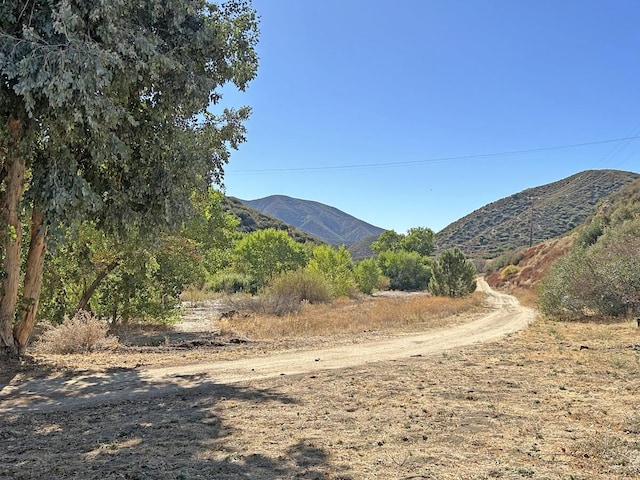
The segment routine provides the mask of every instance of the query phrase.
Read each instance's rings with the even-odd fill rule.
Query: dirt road
[[[514,297],[494,291],[480,278],[478,284],[479,289],[486,293],[491,310],[479,319],[453,327],[421,334],[406,334],[382,341],[363,344],[305,351],[285,352],[262,357],[176,367],[140,369],[82,375],[70,377],[66,376],[33,380],[20,384],[9,384],[0,391],[0,414],[23,413],[34,411],[46,412],[72,410],[81,406],[107,404],[128,401],[141,397],[162,396],[180,389],[206,389],[221,385],[290,375],[311,374],[321,371],[352,367],[379,362],[430,355],[476,343],[489,341],[522,329],[534,319],[534,311],[520,305]]]

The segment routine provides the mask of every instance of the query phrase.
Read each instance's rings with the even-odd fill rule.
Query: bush
[[[278,276],[271,281],[266,290],[266,294],[273,297],[288,298],[298,302],[307,301],[310,303],[327,303],[331,301],[331,286],[322,273],[318,271],[305,268],[291,272],[287,272]]]
[[[539,298],[539,307],[544,314],[555,317],[573,319],[594,315],[599,316],[619,317],[629,313],[640,314],[640,220],[634,220],[615,227],[608,228],[592,245],[584,247],[577,243],[571,252],[556,262],[542,283]]]
[[[246,274],[229,272],[225,272],[214,276],[206,283],[206,289],[216,292],[223,292],[228,294],[235,293],[248,293],[255,294],[258,290],[258,281],[250,275]]]
[[[492,260],[488,261],[484,267],[484,273],[489,274],[497,272],[501,270],[505,267],[509,265],[517,266],[524,257],[525,255],[524,250],[518,250],[516,251],[511,251],[504,253],[497,257]]]
[[[518,266],[512,265],[507,265],[501,270],[499,275],[502,280],[504,280],[510,277],[519,273],[520,269]]]
[[[89,312],[81,311],[71,318],[65,318],[62,323],[56,326],[49,326],[40,336],[34,346],[35,351],[41,353],[58,354],[83,353],[98,350],[112,349],[118,345],[118,337],[108,336],[108,323],[102,320]]]

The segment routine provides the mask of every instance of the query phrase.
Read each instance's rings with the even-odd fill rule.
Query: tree
[[[431,256],[435,250],[435,235],[432,229],[424,227],[416,227],[408,230],[407,235],[402,238],[400,242],[401,249],[411,252],[415,252],[426,257]]]
[[[125,238],[129,230],[145,235],[174,226],[189,213],[191,192],[223,180],[223,168],[229,157],[229,150],[244,141],[244,122],[250,109],[226,110],[215,116],[208,109],[220,100],[219,86],[232,82],[242,91],[257,72],[257,21],[255,11],[243,0],[231,0],[219,6],[200,0],[142,0],[134,2],[97,2],[89,0],[26,0],[0,3],[0,204],[2,208],[0,231],[3,259],[2,296],[0,300],[0,350],[24,352],[34,326],[40,293],[47,244],[62,238],[61,232],[90,216],[98,229]],[[23,244],[22,212],[29,217],[29,245]],[[25,251],[24,273],[21,269],[23,247]]]
[[[255,278],[261,286],[277,275],[284,272],[298,269],[307,263],[307,255],[304,246],[296,242],[285,232],[270,228],[264,230],[260,230],[246,234],[237,244],[234,251],[235,269],[240,273],[248,274]]]
[[[355,266],[354,273],[357,284],[361,292],[370,295],[378,286],[380,277],[382,273],[375,259],[369,258],[361,261]]]
[[[377,254],[390,250],[393,251],[399,249],[402,241],[403,235],[398,233],[393,230],[385,230],[378,238],[378,239],[371,244],[371,249]]]
[[[466,258],[462,252],[456,248],[441,252],[435,264],[433,270],[433,275],[429,284],[429,289],[434,295],[454,297],[464,297],[474,292],[476,288],[476,284],[474,278],[476,271],[474,264]]]
[[[312,250],[311,258],[308,265],[309,269],[320,273],[327,281],[331,286],[333,297],[347,296],[355,290],[355,282],[353,270],[353,263],[350,252],[342,245],[336,249],[328,245],[319,245]]]
[[[400,290],[423,290],[428,287],[432,272],[432,261],[428,257],[424,257],[415,252],[410,252],[403,250],[392,251],[388,250],[379,255],[378,260],[378,264],[383,274],[390,279],[390,288]]]
[[[425,257],[431,256],[435,250],[435,236],[434,231],[426,227],[416,227],[408,230],[407,234],[400,234],[392,230],[386,230],[372,243],[371,248],[375,253],[379,254],[385,251],[389,250],[393,251],[402,250],[409,252],[414,252]]]

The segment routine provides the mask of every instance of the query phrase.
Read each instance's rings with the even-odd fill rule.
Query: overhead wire
[[[618,138],[588,142],[536,148],[479,154],[435,158],[409,161],[385,162],[361,164],[328,165],[313,167],[300,167],[257,169],[236,170],[232,172],[228,172],[228,175],[237,175],[266,174],[292,172],[319,171],[344,170],[349,169],[374,168],[396,167],[447,163],[455,161],[474,159],[516,155],[590,146],[599,145],[616,142],[632,141],[636,139],[640,138],[640,134],[636,135]]]

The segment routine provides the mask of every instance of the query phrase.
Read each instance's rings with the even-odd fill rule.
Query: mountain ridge
[[[370,224],[336,208],[316,201],[299,199],[283,195],[271,195],[260,199],[250,200],[238,199],[241,203],[258,211],[276,218],[332,245],[351,244],[359,241],[367,237],[380,235],[385,229]]]
[[[488,204],[470,213],[436,233],[436,243],[439,250],[455,247],[460,248],[466,255],[477,256],[494,257],[506,251],[522,248],[564,235],[583,223],[587,218],[595,212],[598,203],[640,177],[638,173],[616,170],[587,170],[551,183],[530,188]]]

